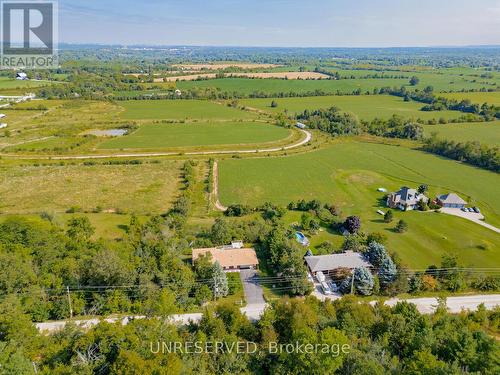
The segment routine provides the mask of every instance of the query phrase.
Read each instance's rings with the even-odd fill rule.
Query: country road
[[[117,154],[91,155],[80,155],[58,156],[42,156],[38,155],[28,156],[20,156],[8,154],[0,154],[0,156],[23,160],[41,159],[62,160],[80,160],[93,159],[116,158],[154,157],[179,155],[179,152],[158,152],[154,153],[139,153]],[[286,146],[270,148],[246,150],[231,150],[209,151],[204,151],[184,152],[183,155],[194,156],[232,154],[245,154],[265,152],[278,152],[283,150],[287,150],[299,147],[308,143],[312,139],[312,135],[309,131],[301,129],[297,129],[304,134],[306,138],[296,143]]]
[[[477,295],[450,297],[446,300],[448,311],[452,313],[458,313],[464,310],[476,310],[480,304],[484,304],[487,309],[492,309],[500,305],[500,294],[492,294],[490,295]],[[145,316],[130,316],[128,317],[113,317],[102,319],[97,318],[81,320],[71,320],[71,322],[84,329],[88,329],[96,325],[101,321],[112,323],[120,322],[123,326],[127,324],[132,320],[145,319]],[[416,305],[418,311],[424,314],[432,313],[436,308],[438,304],[437,298],[414,298],[405,300]],[[257,320],[268,306],[265,302],[257,304],[251,304],[239,310],[251,320]],[[55,332],[64,328],[69,320],[38,323],[34,324],[39,331],[47,333]],[[201,321],[202,313],[192,313],[190,314],[179,314],[173,315],[168,318],[172,323],[179,324],[188,324],[190,321],[197,322]],[[387,306],[393,306],[402,299],[393,298],[384,302]]]

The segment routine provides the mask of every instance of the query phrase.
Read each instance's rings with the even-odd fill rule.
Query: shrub
[[[398,233],[403,233],[407,231],[408,229],[408,225],[404,220],[400,220],[397,225],[396,224],[395,231]]]

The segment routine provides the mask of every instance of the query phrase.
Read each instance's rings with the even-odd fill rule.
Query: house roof
[[[192,249],[192,258],[194,263],[201,255],[209,253],[212,255],[212,260],[214,263],[217,262],[224,268],[229,267],[233,267],[253,265],[258,265],[259,263],[254,249],[252,248],[229,249],[219,248],[202,248],[198,249]]]
[[[439,201],[443,202],[441,203],[452,204],[466,204],[468,203],[456,194],[454,193],[449,193],[447,194],[446,194],[438,196]]]
[[[305,260],[309,267],[312,272],[324,271],[328,271],[333,270],[339,268],[348,268],[352,269],[360,267],[371,267],[371,264],[365,260],[362,254],[350,251],[339,254],[335,254],[315,256],[306,256]]]
[[[415,189],[410,188],[406,187],[401,187],[401,189],[400,190],[396,192],[391,194],[394,198],[393,199],[394,202],[399,202],[409,204],[415,204],[420,200],[425,199],[423,200],[427,199],[424,195],[417,193],[419,192]]]

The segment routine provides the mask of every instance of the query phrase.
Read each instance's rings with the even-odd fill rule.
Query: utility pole
[[[69,307],[70,313],[70,319],[72,319],[73,315],[73,313],[71,301],[69,286],[67,286],[67,294]]]
[[[217,299],[216,295],[217,289],[217,280],[215,274],[213,277],[213,297],[216,302]]]

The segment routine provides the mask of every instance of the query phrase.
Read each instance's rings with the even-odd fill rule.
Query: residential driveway
[[[263,291],[262,287],[258,284],[258,275],[256,270],[240,270],[240,277],[242,281],[245,295],[248,306],[253,305],[264,305],[265,301],[263,295]]]
[[[460,209],[454,208],[440,208],[440,212],[455,216],[461,217],[474,222],[480,225],[496,232],[500,234],[500,229],[494,226],[483,221],[484,215],[473,212],[465,212]]]

